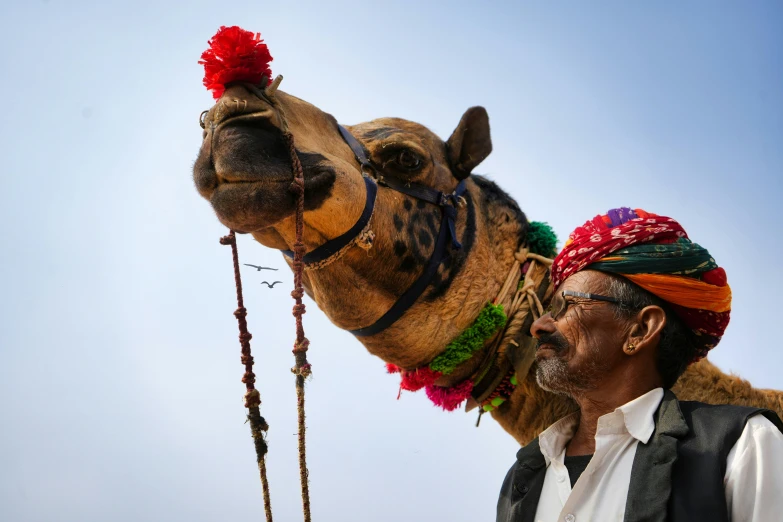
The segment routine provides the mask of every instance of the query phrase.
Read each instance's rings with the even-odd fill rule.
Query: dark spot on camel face
[[[419,264],[413,256],[410,255],[405,257],[399,267],[399,270],[403,272],[410,272],[417,268]]]
[[[418,232],[418,239],[420,244],[425,248],[429,248],[432,242],[432,237],[431,233],[424,229],[420,229]]]
[[[394,243],[394,253],[396,257],[403,258],[397,269],[404,272],[421,271],[431,255],[434,243],[433,238],[437,232],[437,228],[427,226],[428,221],[434,223],[433,216],[440,215],[440,209],[434,205],[426,204],[422,210],[411,207],[411,212],[403,219],[395,214],[394,221],[399,237]]]
[[[403,205],[406,211],[411,211],[413,207],[413,205],[410,199],[406,198],[403,203]]]
[[[426,218],[426,223],[428,228],[431,230],[435,230],[437,226],[435,216],[432,214],[427,214],[425,220]]]

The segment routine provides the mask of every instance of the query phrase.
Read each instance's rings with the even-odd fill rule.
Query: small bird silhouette
[[[270,284],[270,283],[266,281],[262,281],[261,284],[266,284],[269,288],[273,288],[277,283],[283,283],[280,281],[274,281],[274,282]]]
[[[259,266],[251,264],[244,264],[245,266],[249,266],[257,269],[257,271],[266,270],[272,270],[276,271],[279,269],[274,268]]]

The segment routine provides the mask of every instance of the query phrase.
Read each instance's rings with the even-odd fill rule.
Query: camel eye
[[[397,163],[402,167],[407,170],[414,170],[420,167],[421,161],[417,155],[408,150],[404,150],[400,152],[397,158]]]

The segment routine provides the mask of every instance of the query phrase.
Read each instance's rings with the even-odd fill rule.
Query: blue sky
[[[783,286],[775,268],[783,253],[778,216],[783,168],[783,9],[778,2],[607,2],[581,3],[371,2],[87,2],[52,0],[2,3],[0,149],[4,158],[0,306],[0,519],[16,522],[170,520],[209,521],[262,516],[251,440],[244,419],[229,251],[216,242],[225,231],[193,187],[190,171],[200,143],[199,113],[212,104],[196,60],[219,25],[238,25],[262,33],[274,57],[273,72],[286,75],[282,88],[323,108],[347,125],[387,115],[415,119],[447,138],[467,106],[485,105],[490,116],[495,151],[478,169],[513,194],[530,218],[550,222],[561,237],[588,218],[623,204],[675,217],[726,268],[734,294],[732,324],[710,360],[761,387],[782,388],[777,305]],[[513,440],[487,418],[477,430],[474,415],[436,411],[423,395],[407,394],[396,402],[397,381],[349,335],[336,329],[312,304],[305,318],[315,375],[308,389],[308,439],[313,515],[315,521],[492,520],[499,486],[517,448]],[[300,519],[292,358],[293,320],[286,290],[263,291],[252,272],[243,273],[265,416],[271,424],[269,469],[276,520]],[[283,267],[281,256],[243,237],[239,244],[242,261]]]

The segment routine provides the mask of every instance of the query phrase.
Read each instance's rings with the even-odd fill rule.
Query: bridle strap
[[[374,323],[370,326],[348,331],[358,337],[364,337],[374,335],[384,330],[398,320],[417,300],[431,282],[441,262],[451,256],[446,251],[446,241],[451,229],[448,225],[449,218],[444,211],[438,236],[432,254],[424,271],[417,279],[392,306],[389,310]],[[464,192],[465,187],[464,179],[458,187]],[[446,207],[442,207],[445,212]]]
[[[319,263],[338,253],[359,235],[369,222],[372,215],[376,198],[377,186],[373,178],[381,185],[423,201],[439,206],[442,211],[441,224],[433,251],[423,272],[392,306],[372,325],[348,331],[358,337],[374,336],[394,323],[414,304],[431,282],[442,262],[450,256],[447,250],[449,243],[454,250],[462,248],[456,236],[456,227],[457,207],[464,202],[463,196],[466,191],[466,179],[461,180],[453,193],[448,194],[414,183],[404,183],[392,178],[385,178],[375,167],[369,159],[363,147],[345,127],[337,125],[342,137],[352,150],[361,167],[366,188],[366,198],[365,207],[361,217],[348,231],[337,238],[328,241],[303,257],[304,265]],[[283,250],[286,256],[293,257],[293,251]]]
[[[349,145],[360,164],[364,173],[366,169],[374,173],[375,169],[366,154],[364,148],[348,130],[343,126],[338,124],[338,128],[345,142]]]
[[[352,150],[364,174],[376,177],[379,184],[415,198],[440,206],[445,216],[452,247],[459,250],[462,246],[456,238],[455,222],[456,218],[456,208],[464,191],[464,179],[460,183],[453,194],[446,194],[428,187],[413,183],[404,183],[392,178],[386,178],[379,172],[368,158],[364,148],[358,140],[343,126],[338,124],[338,128],[344,140]],[[440,225],[443,229],[444,224]]]
[[[366,196],[364,209],[359,219],[348,231],[336,238],[328,241],[310,252],[304,255],[303,261],[306,265],[318,263],[325,260],[339,252],[356,238],[368,224],[373,213],[377,192],[377,185],[368,176],[363,176],[366,189]],[[293,260],[294,252],[290,250],[283,250],[282,253]]]
[[[415,198],[440,206],[446,219],[445,225],[447,228],[450,238],[452,247],[457,250],[461,249],[462,245],[456,238],[456,230],[455,226],[456,214],[456,208],[462,201],[462,197],[465,191],[465,184],[463,179],[453,193],[449,194],[416,184],[410,183],[406,184],[390,178],[379,175],[378,182],[382,185]],[[443,222],[440,227],[445,227]]]

